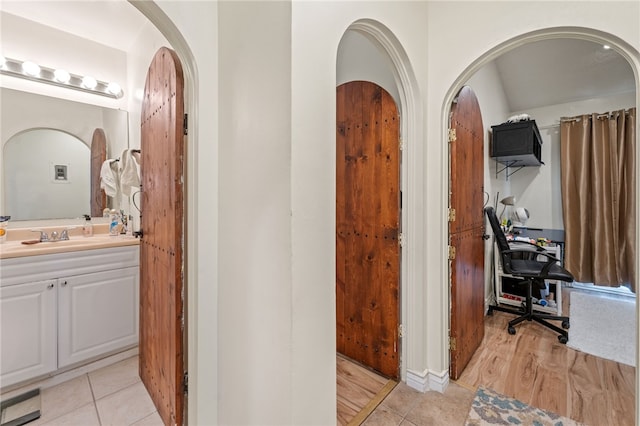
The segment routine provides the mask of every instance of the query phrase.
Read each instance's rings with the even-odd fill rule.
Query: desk
[[[517,294],[518,284],[522,279],[513,276],[504,272],[502,268],[498,247],[494,246],[495,285],[495,294],[497,303],[507,304],[520,307],[525,298],[523,294]],[[520,228],[514,227],[515,233],[508,237],[527,237],[531,239],[545,238],[550,241],[547,245],[543,247],[547,253],[559,259],[561,264],[563,263],[564,231],[560,230],[556,230],[531,228]],[[545,280],[547,286],[548,292],[554,294],[553,298],[556,303],[556,307],[544,306],[533,303],[533,309],[539,311],[556,315],[562,315],[562,299],[561,282],[556,280]],[[510,244],[517,244],[517,241],[509,241]],[[545,256],[541,256],[540,260],[546,260]]]
[[[564,250],[565,234],[564,230],[521,227],[513,227],[512,231],[513,237],[528,237],[534,240],[538,240],[540,238],[545,238],[554,244],[560,246],[560,253],[557,257],[563,261],[564,259]]]

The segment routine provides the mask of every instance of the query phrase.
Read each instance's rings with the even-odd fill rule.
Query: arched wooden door
[[[451,110],[449,146],[450,160],[449,253],[450,261],[451,296],[450,353],[450,377],[456,380],[466,366],[484,337],[484,219],[483,211],[484,191],[484,160],[483,125],[479,105],[474,92],[466,86],[460,90]]]
[[[91,153],[91,191],[90,210],[89,214],[93,217],[101,217],[103,214],[103,210],[106,206],[106,195],[104,191],[100,186],[100,173],[102,165],[106,159],[106,137],[103,129],[99,128],[96,128],[93,133],[91,145],[90,149]]]
[[[400,249],[399,244],[400,210],[399,172],[400,162],[399,137],[399,118],[394,99],[383,89],[371,82],[357,81],[343,84],[337,88],[336,207],[336,269],[337,351],[394,379],[399,376],[399,358],[398,354]]]
[[[183,319],[183,210],[184,99],[184,84],[182,68],[176,53],[167,48],[161,48],[154,57],[147,74],[141,120],[141,167],[142,199],[140,261],[140,336],[139,359],[140,375],[165,425],[182,425],[184,410]]]

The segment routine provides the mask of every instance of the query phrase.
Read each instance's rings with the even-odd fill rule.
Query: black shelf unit
[[[500,172],[505,171],[507,178],[524,167],[529,166],[539,166],[544,164],[541,157],[542,145],[542,140],[537,126],[535,120],[522,121],[491,126],[492,130],[492,141],[490,149],[491,157],[495,159],[496,163],[496,177]],[[503,164],[502,168],[498,171],[498,164]],[[510,173],[509,168],[518,168]]]

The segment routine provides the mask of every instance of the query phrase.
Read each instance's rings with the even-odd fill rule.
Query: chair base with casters
[[[492,315],[494,310],[518,315],[519,316],[508,323],[508,332],[512,335],[516,334],[515,324],[516,325],[524,321],[535,321],[552,330],[560,334],[558,336],[559,343],[566,344],[568,341],[568,334],[567,330],[570,326],[570,319],[566,316],[560,316],[542,313],[534,311],[532,299],[532,286],[540,282],[534,279],[523,280],[523,285],[526,285],[527,290],[526,297],[523,308],[519,309],[509,308],[498,305],[490,305],[488,309],[487,315]],[[562,321],[561,328],[547,321],[547,320]]]

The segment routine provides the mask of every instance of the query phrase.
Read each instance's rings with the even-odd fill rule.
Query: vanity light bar
[[[83,76],[67,72],[63,70],[39,66],[39,72],[37,71],[38,65],[28,61],[21,61],[2,57],[3,61],[0,69],[0,73],[11,76],[77,90],[108,97],[115,99],[119,99],[123,96],[123,92],[121,88],[118,84],[101,81],[89,76]]]

